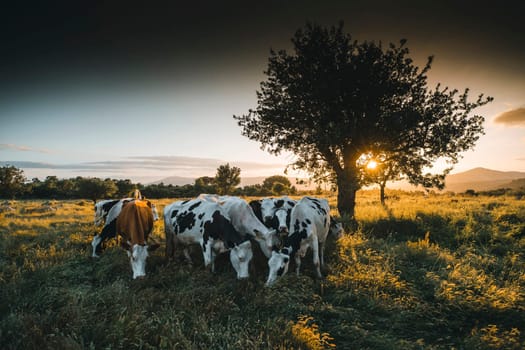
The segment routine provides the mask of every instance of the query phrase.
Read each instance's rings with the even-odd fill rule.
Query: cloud
[[[22,145],[8,144],[0,144],[0,151],[3,150],[12,150],[26,152],[50,153],[53,153],[49,150],[45,149],[37,149],[30,147]]]
[[[500,124],[503,124],[507,126],[511,126],[525,127],[525,108],[518,108],[504,112],[496,117],[493,122]]]
[[[87,176],[125,178],[134,178],[138,176],[148,176],[160,178],[168,176],[194,177],[207,176],[214,176],[217,168],[221,165],[228,163],[241,169],[241,177],[264,176],[279,174],[283,172],[285,165],[278,163],[269,164],[263,163],[240,161],[227,161],[218,159],[190,157],[164,156],[137,156],[115,161],[109,160],[105,161],[58,164],[28,161],[0,161],[0,166],[12,165],[25,171],[31,170],[40,175],[44,170],[49,175],[60,173],[66,177]]]
[[[228,163],[232,166],[236,166],[244,170],[255,170],[263,168],[268,169],[279,169],[282,171],[286,165],[281,163],[263,163],[244,161],[229,161],[211,158],[186,157],[180,156],[138,156],[134,157],[129,157],[129,159],[136,159],[138,164],[147,167],[163,169],[170,168],[185,169],[189,168],[198,169],[206,169],[210,170],[214,173],[219,166]],[[119,162],[122,163],[131,164],[132,162]]]

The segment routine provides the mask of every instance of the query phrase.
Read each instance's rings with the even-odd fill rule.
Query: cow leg
[[[212,249],[211,251],[211,272],[214,273],[215,273],[215,263],[214,265],[215,261],[216,255],[214,251]]]
[[[101,243],[109,238],[112,238],[116,236],[116,219],[112,221],[107,225],[103,227],[102,232],[98,235],[95,236],[92,242],[93,250],[92,257],[98,257],[97,252],[101,252]]]
[[[299,276],[300,274],[301,257],[301,256],[298,251],[298,253],[295,256],[296,271],[296,275]]]
[[[166,245],[165,252],[166,256],[168,259],[172,259],[174,257],[175,249],[174,234],[167,230],[165,231]]]
[[[183,253],[186,260],[189,265],[192,265],[193,263],[190,255],[189,250],[186,246],[183,250]]]
[[[313,263],[314,265],[317,278],[322,278],[322,275],[320,269],[319,247],[319,243],[317,238],[315,237],[312,242],[312,247]]]
[[[325,264],[324,259],[324,254],[325,242],[319,242],[319,250],[320,264],[321,268],[324,268]]]
[[[102,240],[100,237],[100,235],[95,235],[93,239],[91,244],[92,246],[92,257],[97,258],[100,256],[96,254],[97,248],[100,244]]]
[[[201,245],[203,253],[204,264],[205,268],[208,268],[212,262],[213,252],[212,254],[213,240],[209,238],[205,244],[204,241],[201,241]]]

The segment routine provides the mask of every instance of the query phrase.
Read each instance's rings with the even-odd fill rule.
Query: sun
[[[375,160],[371,160],[367,163],[366,167],[367,169],[372,170],[376,169],[378,165],[378,164]]]

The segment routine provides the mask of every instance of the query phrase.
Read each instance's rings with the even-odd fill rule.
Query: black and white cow
[[[166,241],[166,252],[169,258],[173,255],[176,246],[181,243],[184,247],[184,256],[191,262],[187,246],[193,244],[199,244],[202,250],[205,266],[211,265],[212,273],[215,269],[214,263],[216,255],[228,251],[230,252],[230,260],[237,274],[237,279],[249,278],[249,263],[253,256],[251,242],[236,231],[223,207],[217,203],[198,198],[187,201],[177,201],[165,207],[164,214]]]
[[[299,276],[301,261],[310,246],[312,248],[313,262],[318,279],[322,277],[320,268],[324,265],[324,244],[330,228],[330,208],[327,200],[310,197],[303,197],[293,208],[291,214],[291,229],[289,235],[285,238],[283,246],[279,251],[273,251],[272,255],[268,261],[269,273],[266,285],[270,286],[280,277],[287,273],[290,258],[294,258],[296,265],[296,272]]]
[[[280,234],[288,233],[290,224],[290,218],[291,212],[297,201],[294,200],[286,196],[283,196],[279,198],[263,198],[261,201],[261,215],[264,221],[263,222],[267,225],[273,224],[273,228],[277,229]]]
[[[230,218],[233,225],[237,231],[248,238],[254,238],[267,258],[271,256],[272,250],[278,241],[275,229],[267,228],[257,217],[252,208],[244,199],[234,196],[220,196],[212,194],[202,194],[198,197],[205,200],[218,203],[225,209],[225,211]]]
[[[94,207],[95,214],[94,215],[94,226],[98,226],[105,222],[108,214],[112,207],[122,200],[116,199],[117,200],[111,199],[107,199],[109,200],[102,200],[96,203]],[[131,200],[131,198],[124,198],[124,200]]]
[[[92,246],[92,257],[99,257],[97,253],[100,253],[102,242],[110,238],[116,237],[116,227],[117,219],[122,209],[123,205],[134,200],[134,198],[125,198],[118,200],[106,200],[98,202],[95,207],[95,224],[97,227],[97,221],[105,221],[104,225],[100,234],[96,234],[93,239],[91,244]],[[151,206],[152,213],[154,221],[159,220],[158,212],[154,203],[149,202]],[[100,204],[98,208],[97,204]]]

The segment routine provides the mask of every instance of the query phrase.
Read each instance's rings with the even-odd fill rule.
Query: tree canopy
[[[0,168],[0,198],[4,197],[5,198],[13,199],[16,195],[21,193],[24,183],[26,180],[23,170],[20,169],[13,166],[5,166]]]
[[[100,199],[110,198],[118,192],[118,187],[114,182],[109,179],[103,180],[96,178],[81,178],[78,182],[78,191],[80,195],[84,198],[90,199],[94,202]]]
[[[235,166],[231,167],[228,162],[226,165],[222,165],[217,168],[217,172],[215,178],[215,183],[217,192],[222,195],[232,194],[236,186],[240,184],[240,177],[241,169]]]
[[[289,54],[284,50],[270,51],[265,81],[261,82],[257,95],[257,107],[240,116],[234,116],[242,130],[242,134],[261,143],[262,148],[276,155],[287,150],[295,154],[296,159],[292,166],[309,172],[316,178],[328,177],[338,188],[338,211],[353,218],[356,192],[365,182],[359,160],[365,154],[387,154],[396,161],[398,168],[412,183],[435,186],[443,176],[424,173],[440,158],[452,165],[457,162],[461,152],[472,148],[483,132],[484,117],[470,114],[476,108],[490,102],[492,98],[481,95],[473,102],[468,99],[469,89],[462,91],[438,85],[433,89],[427,87],[427,74],[431,67],[433,58],[429,57],[423,69],[418,68],[409,56],[406,40],[401,40],[399,44],[390,44],[385,48],[381,43],[352,41],[351,36],[343,31],[343,24],[329,28],[310,23],[297,31],[292,39],[294,54]]]

